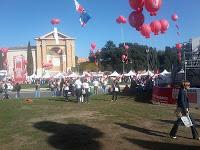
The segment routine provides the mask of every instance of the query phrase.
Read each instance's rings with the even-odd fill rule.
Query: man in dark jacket
[[[187,93],[188,88],[189,90],[190,84],[190,83],[186,81],[183,81],[181,87],[179,91],[177,103],[177,110],[178,110],[180,115],[178,116],[177,120],[174,124],[170,132],[170,137],[175,139],[176,138],[176,134],[178,129],[178,127],[182,120],[181,121],[181,116],[189,116],[191,120],[193,125],[191,126],[192,136],[193,134],[193,139],[195,139],[200,140],[198,133],[195,127],[195,122],[189,112],[189,103]]]

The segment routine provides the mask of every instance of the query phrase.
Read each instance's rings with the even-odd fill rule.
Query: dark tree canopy
[[[128,53],[128,62],[124,63],[124,67],[125,71],[126,72],[130,71],[131,68],[135,70],[135,71],[142,70],[147,70],[148,62],[149,64],[149,69],[153,71],[159,70],[162,71],[166,69],[171,72],[173,66],[177,66],[177,51],[175,47],[166,47],[164,51],[157,51],[155,48],[149,47],[145,45],[141,45],[137,43],[125,43],[125,44],[129,46]],[[95,53],[96,59],[98,60],[99,64],[99,69],[102,71],[111,71],[115,70],[122,73],[123,67],[123,63],[121,57],[124,53],[125,55],[124,43],[122,43],[121,42],[117,48],[116,44],[112,41],[108,41],[105,45],[101,50],[101,52]],[[90,56],[90,62],[94,62],[94,58]],[[148,49],[149,51],[146,50]]]
[[[34,70],[33,65],[33,60],[32,51],[30,43],[30,41],[28,42],[27,53],[27,72],[28,76],[29,76],[33,74],[33,68]]]

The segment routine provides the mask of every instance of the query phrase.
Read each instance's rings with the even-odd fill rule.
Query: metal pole
[[[123,63],[123,76],[124,74],[124,61],[122,61]]]
[[[184,54],[184,80],[186,81],[187,80],[186,67],[186,62],[185,51]]]
[[[146,51],[147,53],[147,59],[148,71],[148,77],[149,75],[149,51],[148,47]]]

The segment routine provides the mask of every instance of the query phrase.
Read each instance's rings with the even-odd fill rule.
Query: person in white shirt
[[[106,93],[107,85],[108,83],[106,79],[103,81],[102,89],[103,87],[103,93]]]
[[[69,85],[67,81],[66,81],[64,85],[63,86],[63,94],[65,98],[65,101],[68,101],[69,100],[68,96],[69,90]]]
[[[94,87],[94,94],[98,94],[98,89],[99,83],[96,79],[93,83]]]
[[[81,102],[81,93],[82,81],[81,83],[80,78],[76,78],[78,79],[75,81],[76,95],[77,102]]]
[[[84,100],[87,104],[89,101],[89,91],[90,93],[89,88],[90,90],[89,83],[86,81],[88,80],[84,80],[82,87],[82,92],[84,99]]]

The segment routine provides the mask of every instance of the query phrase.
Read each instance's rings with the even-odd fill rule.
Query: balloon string
[[[125,46],[124,33],[122,23],[121,26],[121,38],[123,42],[124,46]]]

